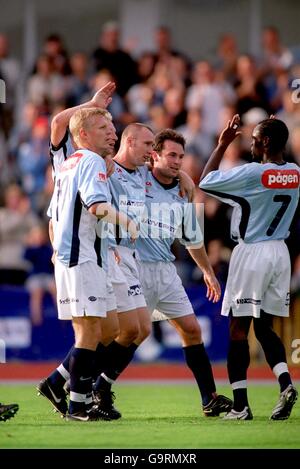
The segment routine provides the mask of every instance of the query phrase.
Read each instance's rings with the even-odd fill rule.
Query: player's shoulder
[[[83,157],[88,158],[99,158],[99,155],[96,153],[88,149],[84,148],[85,149],[80,149],[74,152],[74,154],[79,154]]]
[[[71,157],[75,157],[79,159],[81,164],[87,165],[91,164],[96,163],[100,165],[105,165],[105,162],[103,158],[98,154],[90,150],[86,149],[82,149],[75,151],[71,156]]]
[[[286,162],[286,165],[285,163],[284,168],[286,167],[288,169],[292,169],[298,171],[300,174],[300,166],[297,164],[293,162]]]
[[[261,174],[264,170],[263,164],[256,162],[249,162],[251,163],[246,163],[243,167],[246,171],[248,175],[251,174]]]
[[[98,155],[98,154],[86,149],[78,149],[71,154],[63,163],[60,168],[60,173],[70,172],[70,170],[74,171],[78,174],[89,170],[89,168],[93,169],[94,168],[100,171],[106,172],[106,166],[103,158]]]
[[[277,165],[273,163],[269,163],[262,165],[263,169],[261,176],[261,183],[269,189],[298,189],[300,184],[300,169],[298,165],[294,163],[287,162],[281,165]]]

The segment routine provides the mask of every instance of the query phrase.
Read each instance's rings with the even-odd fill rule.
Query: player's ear
[[[133,136],[129,135],[127,138],[127,144],[129,147],[129,148],[133,147],[133,143],[135,139],[134,138]]]
[[[264,136],[266,137],[263,137],[262,141],[263,145],[264,148],[268,148],[269,146],[270,138],[268,136]]]
[[[153,149],[152,154],[151,156],[153,160],[155,162],[159,161],[159,154],[155,151]]]
[[[86,138],[87,134],[86,130],[82,127],[79,129],[79,137],[80,139],[85,138]]]

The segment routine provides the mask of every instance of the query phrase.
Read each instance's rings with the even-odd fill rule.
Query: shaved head
[[[121,140],[121,144],[125,141],[128,136],[135,136],[141,132],[142,130],[146,129],[152,133],[153,135],[153,132],[151,128],[147,125],[140,123],[131,123],[133,124],[129,124],[124,130],[122,134]]]
[[[135,169],[140,166],[143,166],[151,158],[154,140],[154,133],[150,127],[141,123],[132,123],[125,128],[122,134],[120,148],[116,156],[116,161],[123,165],[129,169]]]

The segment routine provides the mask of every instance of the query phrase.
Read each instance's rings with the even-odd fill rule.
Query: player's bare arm
[[[48,231],[49,235],[50,242],[53,247],[54,234],[53,227],[53,223],[51,218],[49,221]],[[51,261],[54,265],[55,263],[56,256],[56,252],[54,249],[53,252],[51,259]]]
[[[221,288],[210,263],[204,246],[195,249],[191,247],[187,249],[189,253],[197,265],[203,273],[203,278],[205,283],[207,287],[207,292],[206,296],[210,302],[211,301],[215,302],[219,301],[221,294]]]
[[[112,99],[111,97],[115,90],[116,86],[114,82],[109,82],[98,90],[92,98],[92,99],[80,105],[70,108],[66,109],[59,113],[52,119],[51,126],[51,141],[52,145],[57,146],[59,145],[65,135],[70,119],[77,110],[85,108],[93,107],[106,108],[110,103]]]
[[[50,219],[49,222],[48,230],[50,242],[51,242],[51,245],[53,245],[54,234],[53,230],[53,226],[52,219]]]
[[[139,229],[135,222],[126,215],[125,213],[119,212],[108,202],[98,203],[94,204],[89,208],[89,212],[94,215],[98,218],[115,225],[122,225],[123,228],[129,232],[132,241],[135,241],[138,237]]]
[[[200,181],[206,177],[210,172],[218,169],[221,161],[226,150],[235,138],[241,134],[241,131],[238,130],[240,123],[240,118],[237,113],[228,123],[226,127],[222,132],[219,138],[217,146],[211,155],[202,173]]]

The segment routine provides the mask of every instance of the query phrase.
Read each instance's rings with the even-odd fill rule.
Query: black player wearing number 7
[[[221,134],[218,144],[204,168],[199,188],[211,195],[234,207],[231,224],[231,236],[239,244],[233,249],[222,308],[222,315],[229,316],[230,326],[230,339],[227,364],[229,377],[234,397],[233,409],[223,418],[229,420],[249,420],[253,418],[247,396],[247,371],[250,360],[248,341],[248,332],[253,319],[255,334],[263,349],[268,363],[279,382],[280,388],[279,399],[271,414],[271,420],[283,420],[288,418],[298,394],[292,383],[287,364],[285,349],[281,341],[272,328],[272,321],[274,316],[288,317],[289,313],[290,259],[288,250],[284,240],[289,236],[289,229],[298,203],[299,193],[300,170],[296,164],[285,162],[283,156],[289,133],[285,123],[275,118],[267,119],[258,124],[253,132],[251,150],[254,162],[222,172],[218,168],[225,151],[232,141],[242,132],[238,131],[240,120],[236,114]]]

